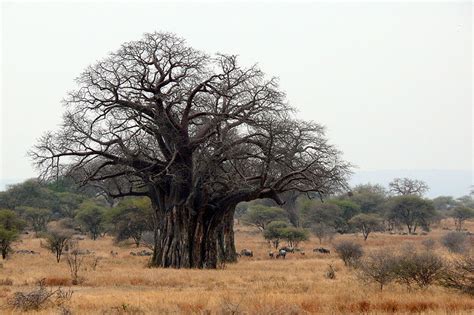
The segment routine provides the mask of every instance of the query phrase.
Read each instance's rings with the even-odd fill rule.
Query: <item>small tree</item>
[[[7,256],[11,248],[11,244],[18,238],[19,234],[25,225],[24,221],[17,217],[16,213],[10,210],[0,210],[0,248],[2,259],[6,259]]]
[[[103,231],[104,227],[104,208],[98,205],[91,201],[87,201],[82,203],[76,216],[76,219],[80,222],[84,229],[90,233],[92,239],[95,240],[98,238]]]
[[[153,230],[153,214],[149,198],[144,197],[140,198],[129,198],[122,200],[116,208],[110,208],[106,213],[107,221],[114,226],[113,231],[115,234],[117,242],[123,241],[130,238],[134,241],[136,247],[139,247],[141,242],[142,236],[145,231]]]
[[[22,210],[26,219],[31,225],[36,234],[37,234],[46,230],[46,226],[49,221],[51,218],[52,214],[51,210],[42,208],[26,207],[22,207],[21,211]]]
[[[327,225],[323,223],[316,223],[311,226],[311,232],[319,239],[319,243],[322,244],[322,241],[326,239],[332,239],[336,232],[334,228]]]
[[[451,215],[454,219],[457,232],[458,231],[462,231],[464,222],[469,219],[474,217],[474,210],[464,206],[459,206],[455,208],[454,208],[451,214]]]
[[[284,221],[276,221],[269,223],[263,233],[264,238],[271,243],[274,247],[276,250],[279,246],[280,242],[285,236],[285,230],[288,226],[288,223]]]
[[[310,199],[306,200],[300,200],[299,205],[301,214],[301,218],[302,226],[308,228],[312,226],[310,225],[323,223],[329,226],[336,228],[340,226],[340,222],[342,214],[342,210],[337,204]]]
[[[370,253],[366,258],[362,259],[358,266],[359,268],[359,276],[364,280],[377,283],[382,292],[384,286],[391,282],[395,279],[395,274],[394,272],[396,264],[396,259],[394,255],[390,252],[386,250],[381,250]]]
[[[284,228],[283,231],[284,238],[288,243],[290,247],[294,248],[298,247],[299,243],[303,241],[305,241],[309,239],[309,235],[308,231],[302,228],[298,228],[294,227],[290,227]]]
[[[367,240],[368,236],[371,232],[381,230],[383,227],[382,223],[382,219],[376,214],[358,214],[349,220],[349,224],[350,224],[362,232],[365,242]]]
[[[338,255],[343,261],[346,266],[355,266],[363,255],[363,250],[361,245],[353,242],[351,241],[345,240],[347,241],[342,241],[335,245],[335,250]]]
[[[444,246],[450,251],[454,253],[462,253],[466,251],[467,247],[467,237],[464,233],[460,232],[450,232],[448,233],[442,237],[441,241]]]
[[[400,224],[406,225],[409,233],[416,232],[417,227],[420,226],[426,230],[428,230],[430,224],[436,216],[436,212],[432,203],[429,201],[415,195],[403,195],[391,198],[387,205],[388,210],[387,219],[392,220]]]
[[[270,207],[262,205],[254,205],[249,207],[248,211],[242,216],[242,221],[247,224],[256,226],[258,228],[262,231],[266,228],[267,224],[273,221],[283,221],[287,219],[286,213],[283,209],[276,207]]]
[[[73,230],[66,229],[53,225],[51,225],[48,229],[44,236],[45,236],[46,242],[45,248],[46,248],[54,254],[55,254],[57,262],[59,263],[64,250],[74,233]]]

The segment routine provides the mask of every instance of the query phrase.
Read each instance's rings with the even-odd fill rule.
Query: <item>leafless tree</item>
[[[396,178],[391,182],[389,184],[390,193],[391,192],[397,195],[416,195],[421,196],[425,194],[429,189],[428,185],[423,181],[414,179],[406,178]]]
[[[235,56],[223,55],[210,56],[188,47],[182,39],[167,33],[146,34],[142,40],[127,43],[107,58],[86,69],[77,80],[79,87],[64,100],[67,108],[60,131],[46,133],[30,153],[45,178],[66,173],[74,176],[83,182],[102,187],[111,197],[136,196],[147,196],[151,199],[155,214],[155,245],[151,265],[173,267],[216,268],[218,256],[218,235],[221,231],[231,238],[230,225],[237,202],[269,197],[281,205],[279,194],[288,191],[329,193],[345,184],[350,165],[340,159],[340,152],[327,142],[323,127],[315,123],[297,120],[292,115],[293,110],[288,104],[275,79],[267,79],[257,67],[244,68],[239,65]],[[223,241],[231,246],[234,240]]]

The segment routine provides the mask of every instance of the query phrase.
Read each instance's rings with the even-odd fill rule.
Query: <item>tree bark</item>
[[[223,262],[232,263],[237,261],[237,254],[235,246],[234,233],[234,218],[235,208],[224,214],[223,220],[219,228],[218,236],[219,254],[219,260]]]
[[[217,260],[218,226],[216,218],[212,217],[206,217],[204,211],[197,211],[182,205],[177,205],[171,210],[163,215],[160,221],[159,230],[155,232],[155,247],[150,266],[154,267],[177,268],[217,268]]]

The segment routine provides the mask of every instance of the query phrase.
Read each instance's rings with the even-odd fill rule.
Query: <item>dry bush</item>
[[[102,258],[100,257],[92,256],[90,260],[89,266],[91,269],[91,270],[95,271],[99,264],[99,263]]]
[[[69,302],[72,298],[73,292],[72,290],[64,290],[60,288],[53,290],[48,290],[45,285],[44,278],[38,282],[36,287],[31,291],[27,292],[15,292],[12,298],[10,298],[8,304],[15,309],[18,309],[24,311],[34,310],[38,310],[42,308],[53,305],[54,306],[63,307],[65,303]]]
[[[363,250],[361,245],[351,241],[345,240],[347,241],[342,241],[335,245],[335,250],[338,255],[343,261],[346,266],[355,266],[363,255]]]
[[[462,232],[450,232],[448,233],[442,237],[441,241],[444,246],[451,252],[456,253],[463,253],[467,250],[468,244],[468,238],[466,234]]]
[[[359,262],[358,267],[358,277],[364,281],[377,283],[380,289],[383,290],[383,287],[388,284],[394,280],[396,275],[394,271],[396,270],[397,260],[396,256],[389,251],[385,250],[378,250],[371,253]]]
[[[420,288],[425,288],[439,280],[444,270],[445,264],[442,258],[430,251],[425,251],[420,253],[416,252],[410,253],[403,253],[397,257],[394,266],[394,275],[397,282],[404,284],[409,288],[416,284]]]
[[[66,260],[68,265],[72,280],[72,285],[77,285],[81,283],[83,279],[80,278],[79,273],[83,264],[85,258],[80,252],[78,249],[72,249],[66,256]]]
[[[445,272],[442,276],[440,280],[440,284],[446,287],[455,289],[468,294],[474,295],[474,257],[466,255],[466,256],[457,259],[449,265]]]
[[[428,250],[432,250],[434,249],[436,245],[436,241],[433,239],[426,239],[421,242],[425,249]]]

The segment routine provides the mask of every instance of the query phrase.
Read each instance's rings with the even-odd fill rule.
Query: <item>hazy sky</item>
[[[1,168],[0,179],[23,179],[36,175],[25,153],[40,135],[59,124],[63,110],[60,102],[68,90],[75,88],[74,78],[88,65],[104,57],[124,42],[140,38],[143,33],[157,30],[174,32],[187,40],[190,45],[210,53],[220,52],[239,55],[241,62],[247,65],[257,63],[270,76],[278,76],[290,103],[298,109],[300,117],[325,124],[330,140],[344,152],[344,157],[363,170],[402,169],[472,170],[472,3],[349,3],[293,3],[179,3],[157,4],[133,2],[112,3],[2,3],[2,25]]]

